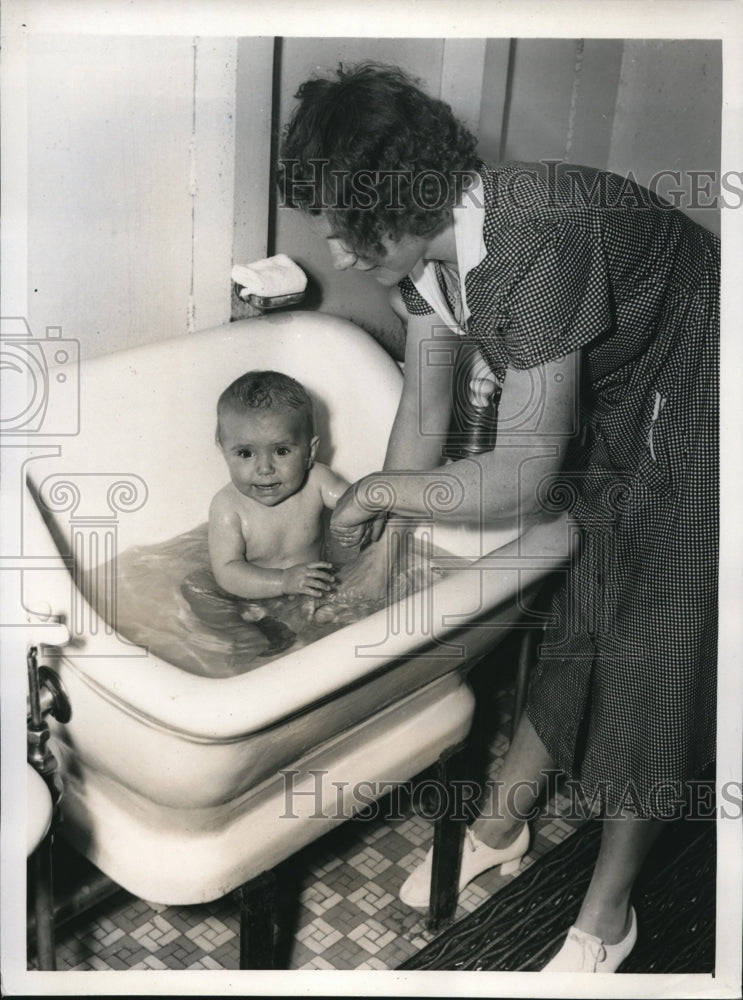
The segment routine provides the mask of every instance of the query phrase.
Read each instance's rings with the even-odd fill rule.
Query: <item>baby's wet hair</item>
[[[220,444],[220,417],[228,408],[234,412],[261,411],[265,412],[284,413],[291,411],[303,413],[306,419],[307,431],[311,435],[314,430],[313,402],[310,395],[301,383],[286,374],[270,370],[251,370],[238,377],[221,393],[217,405],[217,418],[216,441]]]

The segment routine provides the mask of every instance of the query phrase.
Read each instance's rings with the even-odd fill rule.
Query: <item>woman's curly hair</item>
[[[282,205],[315,213],[326,212],[334,233],[362,258],[384,256],[383,237],[434,235],[443,226],[477,162],[475,137],[455,118],[449,105],[424,93],[410,76],[397,67],[368,62],[347,70],[340,64],[335,79],[311,79],[302,84],[296,96],[299,103],[284,130],[277,178]]]

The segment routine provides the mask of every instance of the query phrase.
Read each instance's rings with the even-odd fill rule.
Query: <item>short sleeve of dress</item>
[[[500,236],[479,268],[476,285],[483,289],[488,284],[489,318],[479,332],[486,341],[492,338],[491,353],[497,353],[512,367],[527,368],[553,360],[576,350],[610,329],[613,321],[608,273],[599,235],[577,224],[555,222],[535,229],[518,227]]]
[[[398,284],[402,297],[408,313],[412,315],[426,315],[433,314],[434,310],[418,291],[412,281],[409,277],[404,277]]]

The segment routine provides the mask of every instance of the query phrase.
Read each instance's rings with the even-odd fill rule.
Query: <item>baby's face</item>
[[[276,506],[301,488],[308,470],[314,459],[319,438],[310,436],[305,413],[293,411],[278,413],[267,411],[256,411],[241,413],[228,410],[220,415],[220,438],[221,448],[228,466],[232,482],[240,493],[266,506]]]

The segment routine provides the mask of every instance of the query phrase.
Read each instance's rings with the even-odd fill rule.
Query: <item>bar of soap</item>
[[[278,254],[247,266],[235,265],[231,273],[232,282],[241,287],[239,294],[241,298],[246,298],[249,294],[268,298],[305,292],[307,277],[300,267],[285,254]]]

